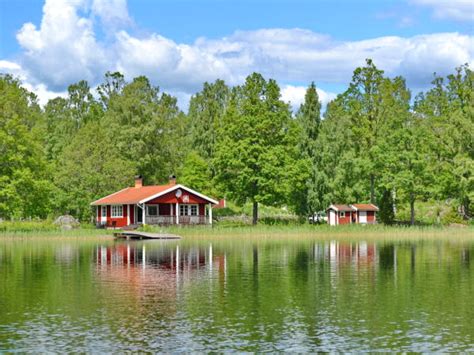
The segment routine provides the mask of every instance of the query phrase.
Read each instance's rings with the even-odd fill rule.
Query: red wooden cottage
[[[90,204],[96,207],[96,220],[98,225],[104,225],[108,227],[123,227],[132,225],[149,224],[169,225],[174,224],[180,225],[187,224],[212,224],[212,206],[218,204],[217,201],[180,184],[176,184],[176,179],[172,177],[167,185],[144,186],[142,177],[135,177],[135,186],[126,188],[95,201]]]
[[[361,204],[343,205],[339,205],[331,204],[327,210],[327,220],[329,225],[350,224],[372,224],[376,223],[376,214],[379,210],[378,207],[372,204]]]

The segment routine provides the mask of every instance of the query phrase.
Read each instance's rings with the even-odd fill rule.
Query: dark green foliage
[[[380,208],[379,221],[389,224],[395,221],[443,224],[446,219],[457,222],[471,218],[474,195],[474,75],[468,65],[461,66],[446,78],[435,76],[431,90],[417,95],[411,106],[411,94],[402,77],[389,78],[368,59],[366,65],[356,69],[348,89],[328,104],[321,120],[321,106],[314,82],[308,87],[303,104],[293,118],[288,105],[281,100],[279,85],[273,80],[267,80],[257,73],[250,75],[242,86],[229,87],[221,80],[206,84],[190,99],[188,115],[179,110],[176,98],[162,92],[143,76],[128,82],[121,73],[107,73],[95,92],[85,80],[69,86],[67,96],[50,100],[43,109],[36,103],[35,96],[23,88],[17,80],[9,76],[0,76],[0,219],[43,218],[70,213],[84,221],[92,218],[89,202],[131,184],[133,175],[143,174],[146,184],[165,183],[170,174],[177,174],[179,182],[214,197],[223,197],[245,207],[245,214],[252,213],[254,224],[258,218],[259,205],[283,208],[303,218],[326,209],[330,203],[376,202]],[[432,203],[439,215],[424,206]],[[449,201],[449,214],[442,207]]]
[[[178,183],[183,184],[189,187],[207,195],[214,196],[216,195],[216,191],[213,186],[212,178],[210,168],[208,164],[205,159],[200,156],[196,151],[191,151],[188,155],[184,161],[182,168],[179,174],[178,173],[179,179]]]
[[[91,214],[91,209],[89,205],[92,201],[130,185],[136,170],[136,166],[134,162],[124,158],[116,148],[115,142],[108,136],[107,127],[100,123],[90,122],[83,127],[61,154],[56,163],[55,184],[61,191],[57,197],[61,213],[69,213],[82,220],[88,220]]]
[[[54,187],[50,181],[50,170],[47,164],[42,144],[44,143],[44,127],[42,114],[34,96],[21,87],[18,81],[9,76],[0,76],[0,218],[19,218],[24,216],[37,217],[46,217],[52,208],[52,195]]]
[[[258,214],[258,204],[276,205],[285,203],[287,198],[290,184],[293,183],[294,164],[297,152],[295,148],[297,141],[296,126],[292,120],[288,105],[280,100],[280,89],[274,80],[266,80],[259,74],[255,73],[246,78],[245,85],[234,88],[230,102],[224,120],[216,150],[214,165],[217,172],[216,179],[221,189],[226,192],[227,196],[241,204],[248,201],[253,204],[253,223],[257,224]]]
[[[293,208],[298,215],[312,215],[320,209],[319,180],[320,177],[317,165],[318,151],[318,138],[320,130],[321,120],[320,114],[321,106],[314,82],[308,88],[305,95],[305,101],[301,106],[296,116],[297,121],[300,127],[300,134],[298,144],[301,156],[297,163],[297,169],[299,173],[296,175],[291,192],[291,200]]]
[[[378,207],[379,207],[379,211],[378,215],[381,222],[388,225],[393,224],[395,218],[394,211],[394,204],[393,200],[392,193],[389,189],[384,189],[382,193]]]
[[[218,80],[212,84],[204,83],[203,90],[192,97],[190,101],[189,110],[189,121],[191,128],[190,132],[191,138],[191,144],[194,150],[203,158],[210,163],[214,157],[218,136],[218,132],[222,125],[224,116],[229,102],[230,94],[230,90],[222,80]]]

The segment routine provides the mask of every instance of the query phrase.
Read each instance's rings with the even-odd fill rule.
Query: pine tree
[[[300,132],[299,149],[301,153],[303,161],[300,163],[305,165],[306,175],[303,171],[300,173],[308,177],[299,191],[295,191],[296,197],[299,201],[297,204],[296,212],[301,215],[314,215],[320,205],[320,198],[318,192],[318,185],[317,158],[317,142],[319,134],[321,122],[320,114],[321,106],[314,81],[308,88],[305,95],[305,101],[300,107],[297,116],[297,120],[300,126]]]

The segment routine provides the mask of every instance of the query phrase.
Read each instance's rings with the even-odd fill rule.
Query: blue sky
[[[321,100],[325,103],[347,87],[353,68],[363,65],[365,57],[370,57],[390,76],[403,75],[414,92],[428,88],[434,70],[444,76],[463,63],[473,64],[474,48],[474,4],[467,0],[345,1],[285,1],[162,0],[31,0],[0,0],[0,72],[8,72],[20,77],[28,88],[36,92],[43,103],[49,98],[64,94],[68,84],[86,78],[92,86],[97,86],[106,70],[119,70],[129,78],[145,74],[157,85],[177,96],[182,107],[192,94],[201,88],[203,82],[222,78],[232,85],[240,84],[251,71],[261,71],[265,76],[277,79],[281,86],[283,98],[296,106],[301,102],[305,87],[313,80],[320,90]]]

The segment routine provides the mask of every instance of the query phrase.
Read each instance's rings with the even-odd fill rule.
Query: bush
[[[443,225],[456,224],[465,224],[466,222],[453,207],[448,212],[441,217],[441,222]]]
[[[302,224],[301,219],[295,216],[274,216],[270,217],[266,216],[268,217],[260,217],[258,223],[265,225],[297,225]]]
[[[241,214],[229,207],[224,207],[226,208],[214,208],[213,211],[213,216],[218,217],[222,217],[235,216]]]

